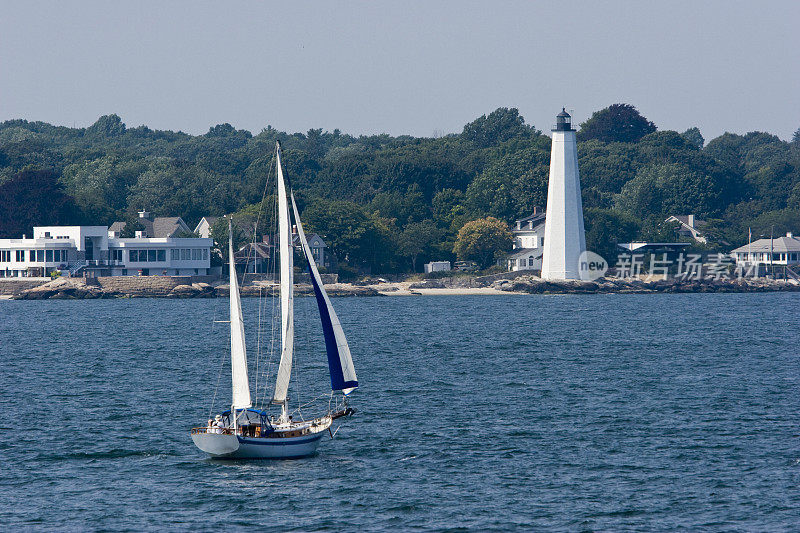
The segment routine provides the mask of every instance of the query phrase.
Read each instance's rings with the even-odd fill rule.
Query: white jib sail
[[[229,218],[229,257],[230,279],[229,283],[230,303],[230,320],[232,391],[232,404],[235,409],[252,407],[251,401],[248,377],[246,351],[244,335],[244,327],[241,307],[241,303],[235,266],[233,239],[231,223]]]
[[[325,290],[312,253],[307,241],[300,219],[293,193],[291,193],[291,200],[299,239],[303,249],[305,256],[309,263],[311,274],[315,280],[326,305],[337,347],[344,382],[357,382],[357,377],[355,371],[349,346],[342,327],[337,315]],[[342,389],[345,394],[349,394],[354,388]]]
[[[293,250],[289,220],[289,208],[280,157],[281,153],[279,145],[277,151],[277,156],[278,228],[280,267],[281,334],[282,342],[281,358],[277,375],[275,390],[273,397],[273,403],[284,403],[286,399],[292,367],[294,335],[293,300]]]

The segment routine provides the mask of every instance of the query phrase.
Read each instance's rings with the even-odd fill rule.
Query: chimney
[[[533,209],[533,215],[537,215],[538,213],[538,206],[534,206]]]
[[[148,212],[144,210],[142,210],[138,212],[138,215],[140,219],[145,219],[150,220],[151,218],[151,214]]]
[[[695,218],[693,214],[689,214],[691,215],[688,215],[688,222],[689,227],[694,228],[695,222]]]
[[[791,238],[793,238],[793,233],[791,232],[787,232],[786,235],[786,237]]]
[[[135,238],[143,238],[145,237],[144,233],[145,232],[140,230],[135,232]]]

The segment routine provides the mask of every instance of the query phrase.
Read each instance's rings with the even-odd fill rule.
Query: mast
[[[244,333],[244,328],[239,290],[235,267],[234,250],[231,217],[228,221],[229,229],[229,262],[230,278],[229,282],[230,304],[231,369],[232,381],[232,415],[236,421],[235,409],[250,408],[251,404],[247,366],[246,351]]]
[[[276,154],[278,206],[278,236],[280,264],[281,337],[281,356],[272,403],[281,405],[281,419],[285,421],[287,417],[287,394],[292,366],[294,336],[293,297],[293,249],[290,230],[288,201],[281,162],[281,150],[280,143],[276,141]]]

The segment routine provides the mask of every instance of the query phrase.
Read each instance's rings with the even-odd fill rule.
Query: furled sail
[[[244,335],[244,328],[240,296],[235,266],[233,239],[231,221],[229,217],[229,259],[230,279],[229,283],[230,303],[230,321],[232,388],[232,404],[235,409],[251,407],[251,401],[247,368],[246,349]]]
[[[337,315],[324,288],[314,259],[303,230],[293,193],[291,193],[291,201],[300,242],[305,256],[309,265],[310,275],[316,298],[322,323],[328,359],[332,390],[341,390],[348,395],[354,388],[359,387],[352,360],[350,349]]]
[[[289,207],[280,158],[281,154],[280,145],[277,145],[277,153],[278,231],[280,266],[281,335],[282,342],[281,356],[272,403],[280,404],[285,402],[291,375],[294,343],[293,292],[293,248],[291,240],[289,217]]]

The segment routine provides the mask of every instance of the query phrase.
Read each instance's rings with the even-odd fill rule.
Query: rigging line
[[[275,333],[276,329],[276,323],[279,319],[276,312],[279,296],[276,292],[275,280],[277,279],[277,264],[275,250],[275,246],[272,244],[268,264],[273,283],[271,289],[271,299],[270,344],[267,359],[267,369],[264,378],[265,384],[263,388],[263,400],[266,405],[267,401],[267,396],[269,389],[268,382],[272,373],[273,362],[275,358],[275,353],[276,337]],[[273,229],[276,225],[277,213],[277,198],[275,198],[270,214],[271,216],[269,227]],[[270,238],[273,242],[275,238]]]
[[[213,412],[217,395],[218,393],[220,383],[225,361],[225,357],[226,355],[225,350],[221,350],[223,355],[222,360],[220,364],[215,388],[209,413],[209,418]]]
[[[261,298],[262,288],[259,286],[258,313],[257,332],[256,347],[255,370],[255,387],[254,396],[257,402],[258,396],[258,374],[260,354],[261,342]]]
[[[256,241],[258,232],[258,228],[264,208],[264,202],[266,198],[266,194],[268,187],[270,177],[272,172],[272,168],[275,162],[275,156],[273,155],[267,175],[261,201],[259,203],[259,208],[253,233],[253,244],[250,251],[248,251],[245,266],[245,271],[242,282],[244,285],[244,279],[247,274],[247,266],[250,260],[251,254],[253,254],[254,260],[254,270],[253,274],[255,274],[255,250],[257,243]],[[255,275],[253,277],[255,280]]]
[[[260,375],[256,377],[260,382],[263,378],[264,382],[262,395],[263,395],[262,405],[266,405],[266,397],[268,389],[267,378],[271,370],[271,363],[272,345],[274,342],[274,312],[270,312],[270,347],[267,353],[267,369]],[[268,273],[273,282],[273,286],[269,289],[274,308],[274,269],[273,248],[270,243],[268,250],[269,254],[267,260]],[[273,242],[272,234],[272,230],[274,219],[274,205],[270,214],[271,218],[268,225],[270,233],[270,242]],[[265,304],[261,301],[260,306],[263,308]]]

